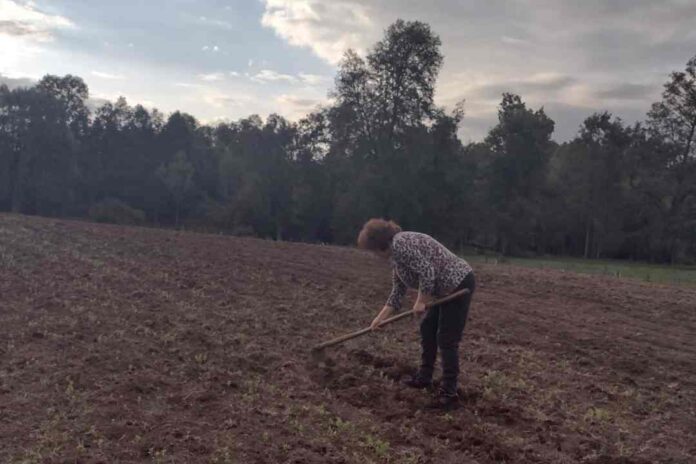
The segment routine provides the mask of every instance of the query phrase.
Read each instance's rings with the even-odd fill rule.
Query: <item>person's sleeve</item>
[[[392,290],[386,303],[386,305],[392,307],[395,311],[399,311],[401,309],[402,301],[406,293],[407,288],[405,284],[401,280],[398,276],[396,270],[392,270]]]

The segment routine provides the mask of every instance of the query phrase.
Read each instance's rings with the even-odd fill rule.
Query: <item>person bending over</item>
[[[432,237],[423,233],[403,231],[396,222],[374,218],[365,223],[358,237],[358,247],[372,252],[384,259],[389,260],[391,265],[393,287],[386,303],[370,325],[375,330],[383,320],[400,310],[407,287],[418,289],[418,297],[412,309],[423,316],[420,326],[422,352],[420,366],[416,374],[403,383],[409,387],[423,389],[432,389],[432,379],[438,348],[441,354],[442,374],[441,383],[431,407],[443,409],[449,409],[458,406],[457,386],[459,371],[458,349],[466,322],[470,305],[475,288],[475,279],[472,267],[464,260],[457,256]],[[465,288],[469,290],[467,294],[443,304],[431,308],[426,311],[426,304]]]

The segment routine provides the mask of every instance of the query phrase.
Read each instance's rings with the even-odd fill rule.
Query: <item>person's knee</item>
[[[442,351],[452,350],[457,351],[459,344],[459,338],[454,336],[438,336],[437,339],[438,348]]]
[[[437,329],[435,329],[429,324],[421,324],[420,329],[421,338],[431,340],[436,338],[437,334]]]

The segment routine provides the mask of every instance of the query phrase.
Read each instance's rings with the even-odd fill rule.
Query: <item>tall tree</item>
[[[434,104],[434,87],[442,62],[439,39],[424,22],[397,21],[385,30],[383,38],[363,57],[348,50],[338,70],[331,103],[294,124],[275,114],[263,119],[257,115],[213,127],[198,122],[193,116],[176,111],[164,120],[159,112],[128,104],[124,98],[101,106],[92,117],[87,107],[88,89],[78,76],[46,76],[34,87],[11,90],[0,85],[0,210],[49,215],[84,215],[91,211],[104,220],[118,220],[120,212],[138,220],[145,214],[149,220],[219,227],[229,231],[278,239],[351,242],[363,221],[372,215],[397,219],[405,228],[430,232],[451,245],[485,244],[505,253],[569,253],[577,256],[630,258],[680,262],[696,259],[696,57],[688,62],[685,70],[671,74],[660,102],[652,106],[647,123],[628,127],[606,112],[589,116],[573,141],[558,146],[551,138],[554,124],[542,109],[529,109],[518,95],[503,94],[496,125],[482,143],[462,144],[457,135],[464,107],[450,113]]]
[[[10,91],[3,86],[0,90],[0,169],[5,172],[0,175],[6,182],[0,203],[0,207],[14,211],[31,214],[58,215],[73,213],[74,189],[76,174],[75,154],[77,150],[76,140],[69,126],[69,108],[65,101],[37,87],[31,88],[20,88]]]
[[[75,136],[79,138],[85,135],[88,127],[90,113],[87,107],[86,102],[89,96],[88,87],[80,77],[70,75],[66,75],[62,77],[53,75],[45,75],[38,83],[36,87],[37,89],[46,93],[62,103],[65,109],[65,119]]]
[[[692,231],[696,224],[696,219],[691,215],[693,202],[696,195],[696,56],[687,62],[685,71],[673,72],[670,79],[664,86],[662,101],[655,103],[648,115],[648,126],[656,138],[661,141],[661,150],[657,154],[665,165],[661,173],[665,176],[659,185],[663,188],[657,192],[649,192],[654,201],[662,203],[663,219],[667,225],[666,231],[668,236],[670,261],[674,262],[684,250],[685,242],[689,240]]]
[[[366,144],[373,156],[386,156],[399,146],[399,136],[404,134],[407,128],[419,127],[435,115],[434,87],[443,59],[439,50],[441,42],[426,23],[398,20],[385,31],[385,37],[377,43],[364,60],[352,51],[348,51],[340,65],[336,81],[336,87],[332,94],[337,100],[334,116],[338,121],[356,130],[342,133],[347,137],[354,137],[357,133],[367,140]]]
[[[577,243],[583,243],[582,251],[584,258],[599,257],[608,251],[615,253],[621,242],[622,214],[618,214],[623,208],[626,153],[631,147],[633,139],[631,131],[623,125],[620,119],[612,119],[611,114],[605,112],[595,114],[587,118],[581,127],[579,134],[565,150],[561,161],[561,191],[568,209],[571,214],[566,220],[578,223],[576,229],[583,232],[583,238]]]
[[[175,220],[175,225],[178,226],[179,224],[182,207],[187,196],[193,188],[193,181],[194,167],[188,160],[185,152],[180,151],[175,154],[174,158],[170,163],[164,164],[157,169],[157,176],[163,183],[166,187],[174,206]]]
[[[416,198],[413,187],[418,168],[424,166],[420,156],[431,156],[414,149],[414,143],[426,151],[433,148],[430,128],[439,114],[433,102],[435,82],[441,66],[440,40],[424,22],[398,20],[385,31],[385,35],[363,60],[352,51],[347,52],[339,68],[333,95],[337,103],[328,112],[331,143],[326,158],[326,165],[335,184],[334,228],[340,241],[349,241],[356,227],[368,216],[375,215],[389,216],[407,221],[413,220],[414,212],[424,210],[423,203]]]
[[[439,37],[433,34],[428,24],[417,21],[409,22],[398,20],[386,30],[385,38],[377,43],[368,57],[368,62],[372,71],[379,103],[377,119],[384,127],[388,141],[393,141],[395,135],[406,128],[420,125],[425,118],[430,118],[433,114],[434,85],[442,63],[443,58],[439,50],[441,43]]]
[[[490,158],[488,166],[488,190],[490,205],[494,210],[493,229],[496,245],[501,252],[506,253],[517,250],[532,249],[539,250],[541,227],[541,197],[545,187],[548,163],[553,146],[550,137],[554,128],[554,123],[545,113],[543,108],[535,111],[527,108],[518,95],[505,93],[498,112],[498,123],[490,132],[484,142],[490,151]]]
[[[130,107],[124,97],[120,97],[115,103],[106,103],[97,109],[85,143],[80,165],[82,176],[81,189],[86,202],[90,204],[109,198],[117,198],[131,206],[149,212],[150,218],[154,216],[158,206],[157,198],[159,193],[154,186],[158,184],[154,175],[156,168],[167,160],[160,161],[157,156],[157,136],[162,126],[162,117],[156,109],[150,112],[140,105]]]

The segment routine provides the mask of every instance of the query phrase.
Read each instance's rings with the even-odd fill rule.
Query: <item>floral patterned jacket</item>
[[[455,291],[472,269],[468,263],[450,251],[436,240],[428,235],[415,232],[400,232],[395,235],[391,244],[391,259],[393,287],[386,304],[396,310],[400,310],[407,288],[415,288],[427,295],[435,297],[443,297]]]

